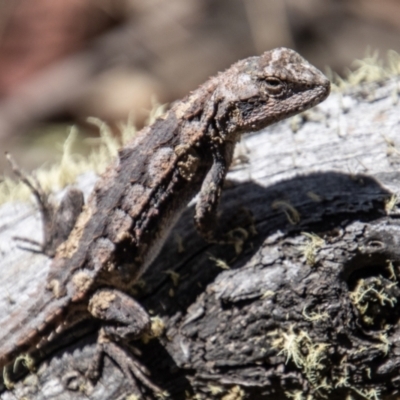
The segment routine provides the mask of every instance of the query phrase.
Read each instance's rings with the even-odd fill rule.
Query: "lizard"
[[[28,354],[52,341],[84,319],[93,318],[101,321],[94,359],[88,372],[88,377],[97,379],[99,375],[99,360],[106,354],[115,361],[135,389],[139,381],[141,386],[158,393],[162,390],[152,383],[145,368],[127,348],[127,342],[150,330],[151,322],[147,313],[128,293],[130,288],[146,270],[159,252],[170,230],[193,197],[198,194],[194,219],[198,231],[208,241],[224,241],[224,235],[218,228],[217,209],[223,183],[232,160],[235,145],[244,133],[255,131],[301,112],[323,101],[330,93],[330,82],[322,73],[292,49],[279,48],[237,62],[226,70],[211,78],[183,99],[173,104],[168,111],[150,126],[144,128],[127,144],[119,150],[118,156],[99,179],[84,206],[81,192],[71,188],[58,208],[51,204],[38,184],[22,173],[9,155],[14,172],[30,187],[38,202],[43,221],[44,237],[40,250],[52,258],[44,292],[25,310],[10,316],[5,322],[0,333],[0,368],[4,370],[5,383],[10,385],[13,365],[22,354]]]

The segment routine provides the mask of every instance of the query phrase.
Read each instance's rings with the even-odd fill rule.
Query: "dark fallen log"
[[[193,226],[193,206],[188,207],[154,264],[133,291],[150,313],[163,321],[164,329],[158,338],[133,344],[142,351],[141,359],[150,370],[153,381],[168,391],[173,399],[334,399],[395,399],[400,386],[400,330],[399,325],[400,225],[396,198],[400,185],[398,139],[400,117],[397,110],[398,82],[393,79],[379,84],[368,84],[340,93],[335,93],[318,108],[261,132],[247,136],[239,146],[236,164],[230,173],[221,204],[221,221],[223,228],[237,238],[237,246],[210,245],[199,237]],[[94,350],[96,322],[66,336],[64,342],[33,356],[38,368],[18,381],[13,389],[2,393],[0,399],[126,399],[132,393],[120,370],[106,357],[100,381],[95,385],[87,381],[84,376]],[[1,264],[0,323],[9,313],[25,305],[43,284],[49,264],[45,257],[19,249],[10,236],[39,232],[39,216],[28,204],[4,204],[0,209],[0,244]],[[91,187],[89,176],[81,186]],[[145,393],[147,399],[155,398],[152,393]],[[90,328],[93,332],[80,336]]]

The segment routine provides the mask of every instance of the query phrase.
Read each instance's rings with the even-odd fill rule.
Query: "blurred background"
[[[324,71],[329,67],[342,76],[355,59],[365,56],[367,48],[378,50],[383,58],[389,49],[400,51],[400,1],[395,0],[88,0],[0,0],[0,151],[11,151],[23,167],[30,169],[61,157],[61,144],[68,134],[68,127],[77,124],[81,135],[76,148],[83,151],[87,143],[84,137],[95,138],[99,130],[87,123],[87,116],[96,116],[114,127],[130,118],[139,127],[143,125],[154,102],[167,103],[183,97],[209,77],[241,58],[259,54],[274,47],[283,46],[294,48],[312,63]],[[5,159],[0,153],[0,174],[5,170]]]

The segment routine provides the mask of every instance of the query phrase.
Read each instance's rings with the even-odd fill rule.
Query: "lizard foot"
[[[49,196],[44,190],[37,179],[34,175],[30,176],[24,172],[10,154],[6,152],[6,157],[14,173],[29,189],[35,198],[39,207],[43,224],[43,243],[27,238],[16,236],[13,239],[36,247],[32,248],[20,247],[33,252],[46,254],[50,257],[53,257],[58,246],[66,240],[73,228],[78,217],[82,210],[84,201],[83,194],[80,190],[73,188],[68,189],[66,193],[58,206],[57,206],[50,201]]]
[[[104,324],[99,333],[97,344],[96,354],[88,374],[89,378],[96,379],[99,377],[100,368],[102,357],[105,355],[109,356],[121,369],[131,385],[134,389],[139,390],[137,383],[141,383],[145,387],[151,390],[160,397],[164,397],[163,391],[148,378],[149,372],[140,362],[133,353],[140,355],[136,349],[130,347],[127,343],[151,332],[151,321],[149,316],[142,306],[127,294],[115,289],[104,288],[97,291],[90,300],[88,310],[94,317],[102,320]]]
[[[132,387],[135,391],[139,391],[137,383],[139,382],[144,386],[154,392],[158,396],[162,398],[167,397],[168,394],[152,382],[148,377],[150,373],[144,365],[132,354],[134,352],[139,353],[136,349],[129,350],[125,349],[121,343],[115,343],[105,334],[104,330],[100,330],[95,357],[86,375],[90,379],[93,381],[97,381],[100,375],[100,366],[103,355],[106,355],[112,359],[119,367],[122,371]]]

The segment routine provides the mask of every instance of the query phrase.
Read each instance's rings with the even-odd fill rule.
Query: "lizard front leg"
[[[213,153],[213,162],[203,182],[196,206],[195,221],[196,227],[198,231],[208,242],[224,244],[236,244],[237,240],[231,233],[223,233],[220,228],[217,215],[218,206],[224,181],[232,158],[235,142],[228,142],[223,145],[215,144],[212,149]]]
[[[115,361],[121,369],[126,377],[130,382],[133,388],[138,389],[136,379],[155,393],[162,394],[162,390],[148,379],[149,372],[132,353],[132,348],[128,345],[128,341],[136,339],[143,335],[151,331],[151,321],[149,316],[145,310],[131,297],[122,292],[115,289],[100,289],[91,297],[88,308],[90,313],[95,317],[105,322],[99,333],[95,357],[87,376],[92,379],[98,379],[102,356],[107,355]]]
[[[203,182],[196,206],[195,221],[196,227],[198,231],[207,241],[212,242],[220,241],[222,238],[222,234],[218,231],[217,212],[222,187],[227,171],[228,166],[222,150],[219,146],[215,146],[213,153],[213,162]]]

